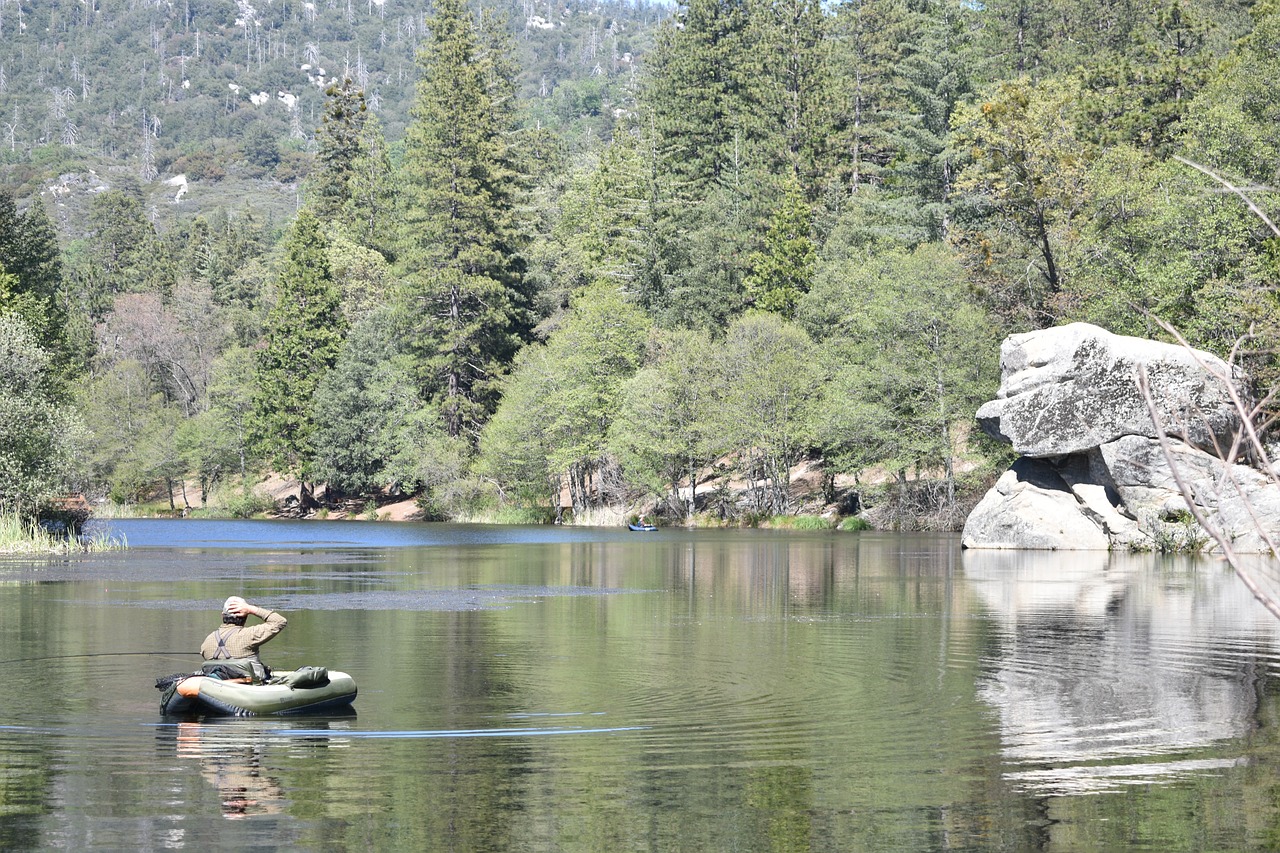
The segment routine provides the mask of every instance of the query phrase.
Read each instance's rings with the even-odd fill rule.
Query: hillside
[[[426,0],[315,0],[128,0],[44,0],[34,3],[0,0],[0,161],[5,182],[19,198],[28,196],[42,182],[60,174],[126,170],[145,184],[182,173],[192,180],[217,181],[225,176],[257,182],[253,190],[273,194],[271,182],[292,184],[311,167],[307,153],[320,118],[326,86],[347,76],[363,88],[392,146],[403,136],[416,77],[415,53],[424,35],[431,4]],[[650,46],[653,27],[668,11],[657,3],[571,2],[559,4],[509,3],[488,10],[504,17],[517,49],[518,81],[527,124],[551,129],[570,145],[592,144],[611,135],[614,107],[625,99],[640,57]],[[243,196],[244,187],[233,182],[227,196]]]

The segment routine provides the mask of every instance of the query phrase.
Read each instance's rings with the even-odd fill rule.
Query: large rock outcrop
[[[1001,347],[1002,382],[996,400],[983,404],[976,417],[986,433],[1011,444],[1022,455],[970,514],[963,532],[964,547],[998,549],[1100,550],[1112,548],[1182,548],[1213,543],[1192,519],[1174,475],[1175,469],[1213,526],[1225,532],[1238,552],[1268,551],[1263,532],[1280,535],[1280,485],[1257,469],[1220,458],[1229,454],[1242,423],[1230,394],[1244,394],[1242,376],[1214,355],[1174,345],[1116,335],[1084,323],[1010,336]],[[1158,433],[1137,379],[1140,367],[1146,371],[1165,436]],[[1175,462],[1171,470],[1162,437]]]

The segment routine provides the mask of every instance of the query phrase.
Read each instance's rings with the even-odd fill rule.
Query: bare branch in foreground
[[[1149,376],[1144,364],[1138,368],[1137,382],[1153,422],[1158,439],[1167,464],[1186,505],[1198,524],[1217,544],[1223,557],[1254,597],[1276,618],[1280,620],[1280,602],[1264,590],[1233,548],[1232,540],[1220,526],[1212,521],[1196,498],[1174,458],[1160,413],[1152,395]],[[1243,428],[1233,443],[1233,451],[1238,448],[1241,438],[1247,434],[1249,443],[1265,458],[1265,453],[1249,418],[1250,413],[1236,392],[1235,384],[1228,375],[1227,381],[1233,401],[1242,419]],[[1232,482],[1262,538],[1270,549],[1273,556],[1277,554],[1276,544],[1270,534],[1259,521],[1253,508],[1240,489],[1239,483],[1232,477]],[[1268,470],[1270,478],[1274,481],[1276,475]],[[1229,458],[1223,458],[1224,464],[1231,464]]]
[[[1179,155],[1172,155],[1173,159],[1198,171],[1214,179],[1243,200],[1252,212],[1264,222],[1276,236],[1280,238],[1280,230],[1271,220],[1243,190],[1207,167],[1201,165]]]

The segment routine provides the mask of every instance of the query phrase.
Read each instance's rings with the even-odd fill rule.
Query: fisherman
[[[224,603],[222,613],[222,626],[209,634],[202,643],[201,654],[205,660],[253,661],[262,664],[258,652],[260,646],[270,640],[286,626],[287,619],[277,612],[251,604],[239,596],[231,596]],[[246,619],[251,615],[259,617],[264,622],[246,628]]]

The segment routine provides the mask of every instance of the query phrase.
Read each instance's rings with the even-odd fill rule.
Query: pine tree
[[[762,92],[768,117],[766,127],[774,130],[767,143],[771,156],[770,173],[780,180],[799,179],[809,199],[814,199],[832,178],[829,151],[835,116],[829,58],[829,18],[818,0],[788,0],[769,4],[761,18],[762,42],[755,50],[770,59],[765,69],[769,86]]]
[[[368,115],[364,92],[347,77],[342,82],[330,85],[325,91],[326,100],[321,126],[316,132],[317,152],[317,168],[313,177],[315,213],[322,222],[336,222],[352,196],[352,185],[357,158],[361,155],[363,127]]]
[[[1034,79],[1051,72],[1052,31],[1057,17],[1052,3],[1044,0],[989,0],[981,5],[983,24],[983,53],[988,59],[992,79],[1023,75]]]
[[[816,258],[816,251],[811,235],[812,212],[805,202],[798,182],[793,180],[766,236],[763,250],[752,254],[750,260],[752,271],[746,278],[745,285],[748,296],[758,308],[778,313],[789,319],[793,316],[797,302],[809,289]]]
[[[376,115],[370,114],[363,123],[358,154],[353,161],[348,181],[349,196],[341,217],[351,237],[362,245],[380,252],[389,259],[393,254],[394,234],[392,223],[395,200],[391,166],[380,123]]]
[[[1177,125],[1190,106],[1194,95],[1207,84],[1216,59],[1209,48],[1216,21],[1182,0],[1169,0],[1152,6],[1148,14],[1132,28],[1131,42],[1102,61],[1091,64],[1083,77],[1090,96],[1083,102],[1087,117],[1081,129],[1102,145],[1123,141],[1158,152],[1167,151],[1177,133]]]
[[[449,436],[473,435],[496,406],[498,382],[527,334],[529,325],[516,207],[518,185],[508,141],[513,126],[514,86],[503,48],[493,43],[490,30],[481,31],[460,0],[443,0],[437,5],[430,36],[418,54],[420,77],[411,125],[407,128],[403,169],[401,262],[408,308],[415,316],[413,348],[420,363],[423,397],[438,403]]]
[[[896,136],[898,152],[887,183],[895,196],[908,198],[916,213],[915,220],[927,240],[945,239],[950,226],[950,201],[954,180],[953,154],[947,147],[955,106],[972,91],[975,60],[971,35],[976,12],[962,0],[924,0],[912,12],[909,42],[894,82],[896,108],[901,118]]]
[[[753,53],[749,0],[690,0],[660,32],[656,48],[650,58],[651,77],[643,100],[650,108],[665,168],[673,179],[675,195],[684,198],[704,198],[712,183],[722,181],[750,155],[761,129],[755,120],[758,114],[747,61]]]
[[[72,355],[68,332],[60,252],[55,232],[42,204],[37,199],[25,213],[18,214],[13,198],[0,192],[0,268],[13,277],[10,287],[0,293],[0,311],[17,313],[35,336],[39,346],[52,355],[55,372],[65,372],[70,365]]]
[[[277,302],[267,316],[265,342],[256,359],[253,431],[256,446],[280,471],[299,473],[305,481],[309,477],[313,435],[312,398],[318,382],[337,360],[345,332],[338,292],[333,281],[326,256],[327,244],[315,215],[304,209],[297,217],[286,240],[284,262],[276,282]]]
[[[101,271],[100,292],[93,294],[95,301],[109,302],[112,295],[127,292],[167,292],[173,285],[173,270],[163,244],[146,215],[141,190],[136,187],[110,190],[94,196],[90,204],[88,220],[91,233],[90,242],[93,259]]]
[[[837,8],[832,27],[832,68],[836,117],[834,135],[836,177],[854,194],[865,185],[883,185],[886,170],[894,159],[899,146],[894,139],[894,127],[902,112],[895,109],[895,73],[903,58],[907,41],[908,13],[903,0],[852,0]]]

